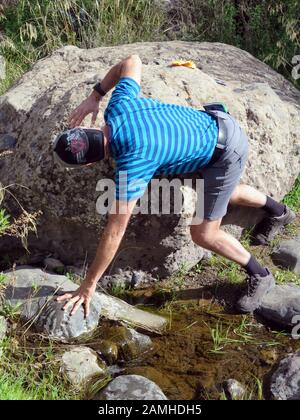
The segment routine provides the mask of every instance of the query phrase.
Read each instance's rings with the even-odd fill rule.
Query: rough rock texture
[[[7,332],[7,328],[8,328],[6,319],[2,316],[0,316],[0,342],[4,338]]]
[[[162,317],[145,312],[132,306],[121,300],[102,293],[95,293],[92,300],[90,310],[90,315],[86,318],[84,318],[83,306],[71,317],[68,311],[62,311],[63,303],[56,302],[53,298],[53,294],[61,294],[67,291],[73,291],[77,289],[78,285],[69,280],[66,276],[47,273],[37,268],[23,266],[13,271],[6,272],[7,286],[5,290],[5,301],[10,304],[20,306],[20,311],[22,319],[30,325],[31,323],[38,330],[56,339],[68,342],[78,338],[82,339],[96,328],[98,324],[100,315],[112,320],[120,320],[127,322],[131,325],[137,325],[142,328],[157,331],[162,331],[166,325],[166,320]]]
[[[167,400],[167,398],[159,387],[155,383],[148,379],[138,375],[123,375],[125,376],[120,376],[111,381],[106,388],[102,391],[100,393],[96,399],[101,400]]]
[[[234,379],[229,379],[224,382],[223,387],[227,398],[231,400],[238,400],[242,399],[245,394],[246,391],[244,387],[241,383]]]
[[[300,236],[296,237],[296,238],[280,242],[278,246],[274,250],[272,254],[272,258],[274,262],[282,267],[289,269],[293,271],[300,276]]]
[[[63,354],[61,360],[61,372],[66,375],[68,379],[74,386],[78,386],[83,385],[93,378],[98,377],[103,378],[107,375],[107,371],[106,367],[104,363],[99,361],[96,353],[92,350],[86,347],[78,346],[71,349]]]
[[[270,390],[272,395],[274,399],[279,400],[300,400],[300,350],[299,350],[293,354],[289,355],[280,362],[277,369],[272,375],[270,382]]]
[[[130,45],[83,50],[70,46],[58,50],[50,57],[40,61],[9,91],[0,98],[0,134],[11,134],[19,140],[15,153],[0,161],[0,179],[3,184],[21,184],[29,189],[14,188],[15,193],[27,210],[43,210],[38,229],[39,239],[31,238],[31,243],[51,253],[57,253],[65,264],[74,264],[78,259],[92,259],[106,217],[96,214],[95,204],[99,194],[96,190],[97,181],[105,177],[113,177],[113,166],[111,162],[103,163],[80,170],[65,170],[54,164],[51,152],[51,144],[57,133],[67,126],[67,118],[71,111],[87,96],[96,80],[103,77],[110,67],[121,59],[133,53],[139,53],[143,62],[142,94],[171,103],[200,107],[203,103],[215,100],[224,101],[249,134],[251,147],[250,160],[243,180],[278,199],[282,197],[291,187],[300,170],[299,151],[300,93],[285,79],[246,52],[233,47],[218,43],[165,42],[161,43],[138,43]],[[169,274],[184,264],[187,268],[198,262],[204,252],[190,241],[188,225],[191,211],[185,215],[138,215],[133,217],[120,253],[114,263],[113,269],[130,267],[162,276]],[[240,211],[226,220],[244,226],[254,222],[259,212]],[[199,68],[194,70],[181,67],[169,68],[169,64],[174,58],[193,59]],[[98,124],[102,123],[103,112],[109,98],[108,94],[102,103]],[[188,202],[194,192],[187,190]],[[1,247],[7,247],[9,243],[3,239]],[[84,124],[89,124],[91,118],[87,118]],[[11,203],[11,211],[17,212]]]
[[[291,283],[291,284],[280,285],[276,285],[264,298],[261,307],[255,312],[259,315],[272,323],[277,324],[281,327],[289,329],[295,325],[295,322],[293,322],[293,318],[298,315],[300,317],[300,286]]]
[[[0,80],[3,79],[5,79],[6,75],[6,61],[4,57],[0,55]]]
[[[16,146],[17,142],[17,139],[11,135],[5,134],[0,137],[0,152],[12,149]]]

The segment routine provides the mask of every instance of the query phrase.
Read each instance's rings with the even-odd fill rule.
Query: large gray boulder
[[[103,400],[167,400],[167,398],[159,387],[152,381],[142,376],[138,375],[124,375],[116,378],[108,384],[108,386],[102,390],[98,396],[94,399]]]
[[[30,243],[41,249],[59,256],[65,264],[72,264],[80,259],[90,261],[107,217],[96,214],[96,201],[99,195],[95,188],[99,179],[113,177],[114,169],[110,161],[80,170],[65,170],[55,165],[51,152],[51,144],[57,133],[66,127],[68,115],[90,92],[95,81],[102,78],[111,66],[130,54],[138,53],[143,62],[142,94],[171,103],[193,106],[200,109],[203,103],[216,100],[225,102],[233,115],[247,131],[250,139],[250,160],[243,180],[278,199],[289,191],[300,170],[299,152],[300,93],[284,78],[246,52],[234,47],[218,43],[176,42],[140,43],[115,47],[105,47],[88,50],[67,46],[55,52],[49,57],[39,61],[16,85],[0,98],[0,136],[7,134],[17,138],[18,142],[15,152],[1,160],[0,179],[3,184],[15,185],[12,189],[24,207],[30,211],[43,210],[38,226],[38,240],[32,237]],[[133,217],[120,252],[112,269],[130,267],[161,276],[170,274],[185,265],[188,269],[203,257],[203,251],[191,242],[188,227],[192,210],[173,215],[137,215]],[[252,210],[240,210],[227,220],[243,226],[253,223],[261,214]],[[178,57],[195,61],[197,69],[169,66],[170,62]],[[108,94],[102,103],[97,125],[102,124],[104,110],[109,99]],[[187,202],[192,202],[193,191],[186,189]],[[1,249],[11,246],[12,241],[2,241]],[[10,209],[14,214],[18,210],[10,203]],[[86,118],[85,124],[90,124],[90,118]]]
[[[274,372],[271,377],[270,384],[270,389],[272,397],[277,400],[300,400],[300,350],[299,350],[293,354],[289,355],[280,362],[277,368]]]
[[[259,315],[268,321],[283,328],[289,329],[295,326],[295,321],[297,316],[300,317],[300,286],[290,283],[291,284],[277,285],[263,298],[261,306],[256,312]]]

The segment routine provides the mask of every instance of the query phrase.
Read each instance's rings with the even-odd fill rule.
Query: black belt
[[[217,121],[218,129],[218,137],[217,144],[216,144],[214,152],[210,161],[209,160],[209,164],[213,164],[217,162],[221,157],[224,151],[226,146],[227,136],[227,129],[223,119],[219,117],[215,114],[212,112],[206,112],[210,115]]]

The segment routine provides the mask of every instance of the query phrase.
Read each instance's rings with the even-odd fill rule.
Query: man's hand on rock
[[[99,105],[102,98],[97,92],[93,91],[90,96],[83,101],[71,114],[69,120],[69,124],[71,128],[73,128],[80,125],[84,119],[88,114],[92,113],[92,118],[91,122],[93,126],[94,125],[96,121],[97,116],[99,112]]]
[[[65,305],[63,306],[63,310],[67,310],[71,305],[71,310],[70,314],[71,316],[75,314],[81,305],[84,305],[84,310],[85,318],[87,318],[89,314],[90,310],[90,303],[93,295],[95,291],[96,285],[86,284],[88,283],[83,282],[81,286],[74,292],[66,293],[63,295],[58,297],[57,300],[59,302],[67,301]]]

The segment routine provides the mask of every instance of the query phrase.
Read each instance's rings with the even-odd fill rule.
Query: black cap
[[[84,128],[78,127],[66,131],[58,135],[53,145],[53,149],[62,164],[69,167],[74,167],[84,165],[102,160],[105,156],[104,149],[104,139],[103,132],[98,129]]]

